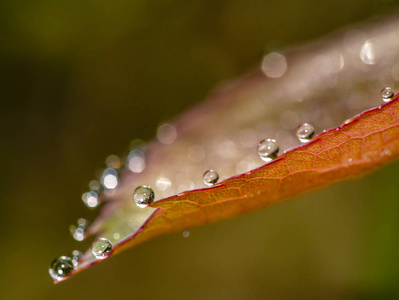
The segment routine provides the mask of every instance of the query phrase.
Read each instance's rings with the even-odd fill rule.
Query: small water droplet
[[[276,158],[278,154],[279,150],[279,146],[275,139],[265,139],[259,142],[257,150],[258,154],[262,160],[268,162]]]
[[[89,191],[91,192],[85,193],[82,195],[82,199],[85,205],[90,208],[95,208],[99,205],[99,201],[97,192],[93,191]]]
[[[184,230],[182,234],[184,238],[188,238],[190,235],[190,231],[186,230]]]
[[[150,186],[142,185],[136,188],[133,195],[133,198],[137,206],[142,207],[142,208],[145,207],[150,204],[153,203],[155,196],[153,191],[151,187]]]
[[[89,225],[89,223],[86,219],[82,218],[81,218],[77,220],[77,225],[71,225],[69,228],[72,235],[75,240],[79,241],[83,241],[85,237],[84,235]]]
[[[104,171],[101,178],[101,184],[107,189],[114,189],[117,187],[118,181],[118,173],[115,169],[111,168],[108,168],[104,170]]]
[[[72,255],[71,256],[72,262],[74,266],[74,267],[78,266],[78,264],[79,260],[83,257],[83,253],[77,250],[73,250],[75,251],[72,251]]]
[[[94,256],[98,259],[104,259],[110,256],[112,251],[112,244],[108,239],[104,238],[97,238],[92,244],[92,252]]]
[[[394,93],[391,87],[385,87],[385,88],[381,90],[382,101],[387,102],[391,101],[394,95]]]
[[[213,170],[207,170],[203,175],[203,181],[206,185],[210,186],[214,185],[218,182],[219,178],[219,177],[218,173]]]
[[[53,260],[49,268],[49,273],[51,277],[55,280],[59,280],[63,278],[68,276],[73,270],[74,269],[74,265],[71,258],[66,256],[61,256]]]
[[[298,127],[297,132],[297,136],[299,140],[303,143],[305,143],[309,141],[314,135],[315,131],[313,126],[311,124],[307,123],[304,123]]]

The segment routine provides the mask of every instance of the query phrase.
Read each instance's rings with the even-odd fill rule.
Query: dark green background
[[[163,237],[129,250],[55,287],[47,271],[51,259],[77,248],[84,251],[89,243],[78,244],[69,236],[68,225],[82,215],[92,220],[95,214],[83,206],[80,196],[107,154],[122,153],[132,138],[151,139],[159,123],[179,113],[205,97],[211,88],[223,80],[238,76],[258,64],[265,51],[293,46],[326,34],[341,27],[394,11],[397,1],[315,1],[218,1],[73,0],[69,1],[33,1],[10,0],[2,2],[0,12],[0,74],[1,94],[0,126],[2,135],[0,188],[2,193],[0,204],[1,259],[0,284],[2,299],[179,299],[391,298],[399,297],[399,209],[397,176],[399,164],[395,163],[359,180],[352,180],[280,205],[239,218],[191,230],[191,238],[185,239],[179,234]]]

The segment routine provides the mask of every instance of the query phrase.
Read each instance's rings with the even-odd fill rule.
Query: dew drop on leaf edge
[[[258,154],[263,161],[269,162],[276,158],[278,154],[279,150],[279,146],[275,139],[264,139],[263,140],[259,142],[257,150]]]
[[[208,185],[209,186],[215,185],[218,181],[219,180],[219,176],[218,173],[213,170],[207,170],[203,175],[203,180],[204,184]]]
[[[298,138],[302,143],[306,143],[307,142],[313,137],[315,132],[314,128],[311,124],[307,123],[302,123],[298,128],[296,133]]]
[[[153,203],[155,196],[153,189],[150,186],[142,185],[136,188],[133,195],[134,202],[135,202],[137,206],[143,208],[147,206],[152,203]]]
[[[97,238],[92,244],[92,254],[98,259],[104,259],[110,256],[112,251],[112,244],[108,239],[104,238]]]
[[[73,270],[74,266],[73,262],[71,258],[66,256],[60,256],[52,261],[50,266],[49,269],[49,273],[51,277],[55,280],[58,280],[68,276]]]
[[[381,90],[381,96],[383,101],[386,102],[387,102],[391,101],[394,96],[394,93],[391,87],[385,87],[385,88]]]

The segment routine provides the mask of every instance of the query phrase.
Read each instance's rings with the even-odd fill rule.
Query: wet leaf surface
[[[380,90],[392,82],[391,77],[399,76],[392,67],[399,65],[399,41],[391,38],[399,32],[397,18],[387,18],[379,23],[372,23],[358,30],[345,31],[300,48],[269,56],[278,58],[277,67],[279,72],[273,73],[262,64],[262,68],[239,80],[225,84],[202,104],[181,115],[178,119],[161,125],[157,133],[157,139],[145,145],[135,141],[119,173],[117,189],[108,189],[100,195],[99,200],[103,205],[99,215],[85,234],[86,238],[93,235],[108,239],[113,245],[112,255],[125,249],[159,236],[237,216],[296,196],[349,177],[363,174],[399,157],[398,96],[383,106],[369,110],[354,117],[357,113],[382,103]],[[266,165],[259,157],[256,150],[257,143],[264,138],[276,139],[280,147],[280,155],[274,160]],[[140,185],[149,185],[154,189],[156,202],[145,208],[138,208],[133,201],[133,190]],[[297,126],[309,121],[319,133],[326,128],[333,128],[314,137],[303,146],[295,136]],[[89,249],[69,277],[98,262]],[[208,169],[216,170],[221,180],[214,186],[206,188],[201,176]]]

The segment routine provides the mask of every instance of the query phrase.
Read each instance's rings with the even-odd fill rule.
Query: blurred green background
[[[89,242],[79,244],[70,237],[68,226],[81,216],[93,219],[96,213],[87,211],[79,197],[107,155],[123,153],[132,138],[151,139],[158,125],[206,97],[211,88],[223,80],[238,76],[258,64],[263,53],[269,49],[289,47],[322,36],[338,28],[392,12],[399,1],[346,0],[332,1],[243,1],[185,1],[103,0],[37,1],[9,0],[2,2],[0,13],[0,54],[2,103],[0,112],[2,170],[0,211],[2,255],[0,277],[0,299],[227,299],[360,298],[399,298],[399,187],[397,183],[398,163],[394,163],[366,177],[342,183],[283,204],[235,219],[191,230],[191,238],[185,239],[179,234],[163,237],[131,249],[54,287],[47,268],[53,258],[75,249],[85,250]]]

